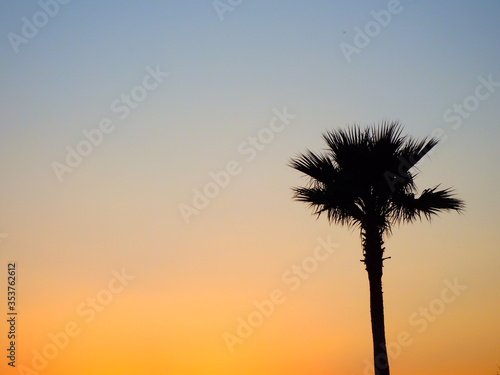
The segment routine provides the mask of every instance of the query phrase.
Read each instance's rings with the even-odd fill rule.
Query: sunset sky
[[[368,284],[358,231],[317,220],[306,205],[292,201],[291,187],[306,183],[300,174],[287,166],[289,159],[308,149],[319,151],[325,147],[320,134],[352,124],[366,125],[398,119],[412,137],[438,136],[442,141],[419,166],[418,187],[453,187],[468,206],[463,214],[443,214],[431,221],[396,227],[386,242],[384,281],[386,329],[393,375],[494,375],[500,362],[498,219],[499,211],[500,5],[499,1],[370,1],[366,2],[257,0],[99,1],[42,0],[38,1],[3,1],[0,5],[0,213],[0,373],[7,375],[140,375],[144,374],[205,375],[373,375]],[[16,369],[8,365],[7,265],[17,264]]]

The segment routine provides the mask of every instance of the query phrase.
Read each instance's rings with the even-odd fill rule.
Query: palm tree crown
[[[308,186],[293,188],[295,200],[310,203],[318,216],[325,213],[332,223],[355,225],[363,229],[364,223],[371,222],[383,232],[390,231],[392,225],[397,222],[410,222],[423,216],[429,218],[443,210],[452,210],[461,211],[465,205],[461,200],[454,198],[450,189],[438,190],[438,186],[423,190],[420,196],[416,197],[415,173],[411,171],[415,166],[439,141],[434,138],[428,138],[418,141],[402,134],[402,126],[397,122],[389,123],[385,122],[378,127],[368,127],[363,130],[357,126],[342,130],[329,131],[322,136],[329,147],[324,154],[308,151],[291,160],[290,166],[310,177]]]

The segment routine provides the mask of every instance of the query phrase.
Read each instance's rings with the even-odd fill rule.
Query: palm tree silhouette
[[[345,130],[335,130],[326,132],[323,137],[328,146],[325,153],[315,153],[309,150],[290,161],[289,166],[305,174],[309,179],[307,186],[293,188],[295,200],[308,203],[318,217],[325,213],[330,223],[345,225],[360,228],[363,252],[363,260],[368,274],[370,293],[370,307],[375,375],[390,375],[386,345],[382,285],[382,272],[384,257],[384,236],[390,235],[393,224],[404,222],[412,222],[423,217],[428,219],[442,211],[453,210],[460,212],[465,208],[463,201],[453,197],[452,189],[437,190],[439,186],[426,189],[417,197],[414,170],[416,165],[439,141],[435,138],[418,140],[402,135],[402,126],[397,122],[384,122],[378,126],[373,125],[363,129],[355,125]]]

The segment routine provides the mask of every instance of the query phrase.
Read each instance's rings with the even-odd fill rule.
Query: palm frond
[[[420,220],[422,216],[430,220],[432,216],[437,215],[443,211],[456,211],[460,213],[465,209],[465,205],[463,201],[454,197],[453,190],[449,188],[441,190],[437,190],[438,186],[437,187],[425,189],[418,198],[414,196],[414,193],[393,198],[394,208],[392,215],[394,220],[400,221],[411,222],[418,218]]]
[[[298,201],[308,203],[313,210],[313,213],[319,217],[323,214],[326,214],[329,221],[343,225],[351,226],[352,225],[362,221],[363,217],[363,212],[356,203],[348,196],[331,188],[307,187],[305,188],[299,187],[292,188],[294,193],[293,198]]]
[[[386,120],[380,123],[377,127],[372,127],[368,128],[370,132],[370,138],[372,147],[376,147],[385,149],[394,152],[398,150],[404,143],[407,137],[402,135],[403,127],[399,121],[394,121],[390,122]]]
[[[419,141],[412,139],[408,139],[404,147],[400,150],[400,154],[398,158],[400,161],[400,166],[399,168],[403,171],[408,171],[412,168],[426,155],[440,142],[437,138],[425,138]]]
[[[332,183],[338,172],[336,167],[330,158],[325,155],[313,153],[309,149],[305,154],[301,154],[296,158],[289,161],[289,166],[303,173],[312,179],[327,184]]]

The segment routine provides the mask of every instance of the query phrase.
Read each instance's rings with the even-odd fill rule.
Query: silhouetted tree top
[[[428,219],[442,211],[454,210],[460,212],[465,208],[463,201],[455,197],[451,188],[439,190],[439,186],[425,189],[417,196],[415,165],[438,144],[439,140],[435,138],[426,138],[417,140],[407,135],[402,135],[403,129],[399,122],[384,122],[378,125],[372,125],[363,129],[356,125],[343,129],[329,131],[322,135],[328,147],[324,152],[316,153],[309,150],[290,161],[289,165],[309,177],[307,186],[293,188],[294,199],[308,203],[313,209],[316,215],[326,214],[330,222],[363,228],[368,223],[376,225],[381,232],[390,232],[392,224],[399,222],[411,222],[423,216]]]

